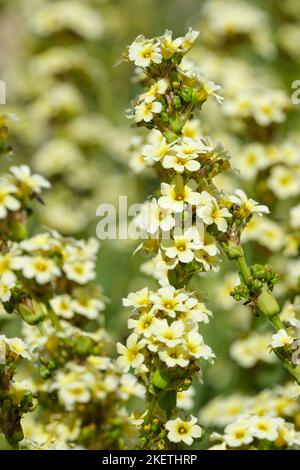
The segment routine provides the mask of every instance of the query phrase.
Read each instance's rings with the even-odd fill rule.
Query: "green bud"
[[[27,297],[20,302],[17,307],[20,314],[25,322],[31,325],[36,325],[40,322],[45,318],[45,314],[42,308],[41,304],[40,304],[33,299],[31,299]]]
[[[176,133],[180,132],[182,130],[183,124],[182,119],[179,113],[176,111],[170,118],[169,123],[172,130]]]
[[[258,279],[254,279],[252,285],[253,289],[255,290],[259,290],[261,289],[263,285],[262,281],[261,281]]]
[[[172,99],[172,103],[176,110],[179,110],[182,106],[182,104],[179,96],[174,96],[173,101]]]
[[[51,372],[50,371],[46,366],[42,364],[41,366],[40,364],[39,371],[39,375],[40,375],[42,379],[46,380],[47,379],[51,376]]]
[[[93,343],[92,339],[86,336],[79,336],[74,339],[74,351],[78,354],[82,356],[90,355],[93,347]]]
[[[279,314],[280,310],[279,306],[274,296],[273,295],[266,286],[264,286],[261,293],[257,299],[257,306],[260,312],[261,312],[266,316],[271,318],[272,317]]]
[[[169,380],[169,379],[166,374],[162,371],[158,369],[154,373],[151,380],[153,385],[159,389],[163,390],[164,389],[168,386]]]
[[[264,280],[266,276],[266,270],[264,266],[259,264],[253,264],[255,265],[251,266],[251,271],[254,277],[261,280]]]
[[[23,240],[27,238],[28,236],[28,232],[26,223],[24,221],[20,221],[15,218],[13,218],[10,223],[10,227],[12,231],[12,234],[13,240],[18,242]]]
[[[160,115],[160,118],[162,122],[167,123],[169,122],[169,116],[167,112],[166,111],[162,111]]]
[[[193,89],[188,87],[184,87],[181,91],[180,89],[180,95],[183,100],[187,103],[191,103],[193,99]]]

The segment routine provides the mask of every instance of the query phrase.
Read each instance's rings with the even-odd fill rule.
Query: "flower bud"
[[[45,318],[45,314],[40,304],[33,299],[31,299],[28,297],[24,299],[18,304],[18,310],[20,314],[25,322],[31,325],[36,325],[40,322]]]
[[[166,388],[169,382],[168,377],[160,370],[156,370],[152,376],[152,384],[156,387],[162,390]]]
[[[176,111],[172,117],[171,117],[169,122],[170,124],[171,129],[176,133],[180,132],[182,130],[183,124],[180,114],[177,112]]]
[[[279,306],[274,296],[273,295],[266,286],[265,286],[257,299],[257,306],[259,310],[260,311],[266,316],[271,318],[272,317],[279,314],[280,310]]]
[[[86,336],[79,336],[74,339],[74,351],[78,354],[82,356],[85,356],[91,354],[93,346],[93,342],[92,339]]]

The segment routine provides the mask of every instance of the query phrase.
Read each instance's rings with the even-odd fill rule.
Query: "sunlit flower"
[[[148,91],[140,96],[143,100],[147,103],[154,101],[157,96],[162,95],[165,93],[168,87],[168,82],[164,79],[160,79],[152,85],[151,86]]]
[[[155,114],[160,113],[162,110],[162,105],[160,102],[156,101],[152,101],[150,102],[143,102],[135,107],[135,121],[138,123],[142,121],[149,122],[153,119],[154,115]]]
[[[147,308],[150,304],[149,295],[149,291],[147,287],[146,287],[134,293],[130,293],[127,298],[123,298],[123,304],[126,308],[127,307],[131,306],[137,309],[142,308]]]
[[[139,36],[129,47],[128,52],[129,58],[136,66],[141,67],[148,67],[152,62],[158,64],[162,61],[162,57],[159,46],[158,44],[151,41],[145,40],[143,36]]]
[[[172,240],[166,240],[162,242],[162,246],[166,251],[167,257],[172,259],[177,257],[179,261],[183,263],[187,263],[191,262],[194,258],[194,254],[193,250],[199,249],[202,245],[196,244],[193,240],[193,233],[187,230],[183,235],[178,236],[174,235]]]
[[[61,273],[60,270],[52,259],[48,259],[41,256],[35,256],[33,257],[23,257],[23,261],[22,272],[23,276],[28,279],[35,279],[38,284],[46,284],[59,277]]]
[[[16,338],[5,338],[5,341],[8,346],[10,351],[16,355],[16,357],[21,357],[29,360],[31,359],[31,355],[28,351],[27,345],[19,338],[15,337]]]
[[[226,218],[231,218],[232,216],[226,207],[220,208],[216,200],[214,198],[209,201],[211,202],[202,207],[197,208],[197,214],[203,221],[207,225],[216,224],[218,228],[221,232],[225,232],[228,226]]]
[[[169,209],[175,212],[183,212],[185,203],[196,206],[200,200],[200,194],[193,191],[192,187],[193,185],[191,181],[187,185],[175,184],[176,183],[171,184],[163,183],[161,185],[161,192],[162,196],[159,198],[158,203],[163,209]]]
[[[42,189],[46,189],[51,187],[50,183],[43,177],[37,174],[31,174],[31,171],[28,165],[23,165],[19,166],[12,166],[10,169],[11,173],[12,173],[21,189],[27,191],[37,193],[41,193]]]
[[[261,215],[265,213],[269,213],[269,210],[267,206],[263,205],[259,205],[256,201],[252,199],[247,197],[245,193],[240,189],[238,189],[234,191],[234,195],[229,196],[230,201],[234,203],[235,204],[239,205],[244,212],[245,216],[247,216],[254,213]]]
[[[253,436],[259,439],[265,439],[271,441],[275,441],[278,436],[278,425],[280,421],[277,419],[272,417],[264,416],[262,417],[254,416],[249,419],[249,429]]]
[[[196,424],[197,422],[197,417],[191,416],[189,421],[185,421],[178,417],[174,420],[170,420],[166,422],[165,427],[168,432],[167,436],[170,441],[176,443],[183,441],[186,445],[190,445],[193,443],[193,439],[201,437],[203,432],[200,426]]]
[[[171,317],[175,317],[176,312],[181,312],[186,310],[184,303],[188,298],[188,297],[184,292],[178,291],[172,286],[167,286],[169,287],[164,287],[160,288],[157,292],[150,295],[151,302],[153,303],[155,309],[164,311],[167,315]]]
[[[74,312],[72,302],[72,298],[68,295],[67,294],[63,294],[52,298],[49,302],[53,310],[57,315],[67,319],[73,318],[74,314]]]
[[[293,339],[284,329],[280,329],[279,331],[272,336],[271,346],[274,348],[280,348],[286,346],[291,345],[293,341]]]
[[[64,263],[63,267],[63,271],[65,272],[67,279],[77,282],[79,284],[85,284],[89,281],[95,278],[94,263],[91,261],[72,261]]]
[[[274,193],[278,198],[283,199],[290,197],[296,196],[300,192],[299,181],[299,172],[281,165],[280,165],[271,169],[270,175],[267,181],[268,186]]]
[[[161,361],[165,362],[167,366],[171,368],[177,366],[182,367],[182,368],[187,366],[189,362],[188,357],[187,359],[187,354],[183,348],[180,345],[173,348],[169,348],[164,350],[159,350],[158,354]]]
[[[224,431],[224,439],[227,445],[234,448],[249,444],[253,441],[253,436],[251,431],[249,428],[249,420],[246,418],[240,417],[242,418],[237,419],[234,423],[227,425]]]
[[[176,346],[181,343],[184,331],[184,324],[180,321],[173,321],[169,325],[166,319],[158,320],[160,319],[155,319],[151,328],[151,331],[157,340],[167,345],[167,347],[172,348]]]
[[[124,369],[125,372],[129,370],[131,367],[135,368],[143,364],[144,358],[143,354],[139,351],[145,346],[145,340],[138,341],[138,336],[133,332],[127,339],[126,343],[126,347],[120,343],[117,343],[117,351],[121,356],[117,358],[117,363],[120,367]]]

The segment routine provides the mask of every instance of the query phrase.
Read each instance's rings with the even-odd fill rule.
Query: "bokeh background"
[[[119,195],[127,195],[130,203],[143,201],[158,185],[154,175],[148,170],[144,172],[134,145],[136,132],[125,117],[125,111],[138,89],[131,67],[124,64],[114,68],[114,63],[128,44],[139,34],[151,37],[162,34],[167,29],[173,30],[175,36],[184,34],[190,26],[201,31],[191,57],[205,76],[222,85],[223,106],[206,104],[199,124],[205,133],[221,140],[231,156],[235,170],[218,181],[224,189],[242,188],[257,200],[270,206],[271,214],[264,223],[255,219],[245,237],[247,254],[251,262],[272,262],[281,275],[281,280],[276,288],[282,307],[298,292],[300,271],[299,250],[299,227],[289,216],[290,210],[300,203],[299,113],[300,105],[292,102],[292,83],[300,78],[300,3],[296,0],[267,0],[263,1],[231,0],[1,0],[0,5],[0,79],[7,83],[7,110],[17,114],[21,120],[11,128],[11,139],[17,162],[25,162],[52,181],[53,188],[45,197],[46,206],[37,208],[37,214],[31,220],[31,230],[34,234],[42,226],[51,226],[64,234],[79,237],[95,236],[97,223],[96,208],[100,203],[111,202],[117,205]],[[235,304],[229,294],[236,280],[236,274],[224,259],[220,272],[206,275],[193,282],[213,312],[214,318],[204,332],[205,340],[215,351],[218,360],[204,371],[204,385],[197,385],[195,406],[196,410],[216,395],[242,391],[250,394],[285,381],[285,371],[268,352],[270,333],[266,326],[245,307]],[[106,310],[106,326],[115,339],[123,341],[127,334],[126,327],[128,312],[123,309],[121,299],[131,291],[156,283],[140,270],[143,255],[132,256],[138,242],[127,240],[103,240],[101,246],[98,267],[98,279],[110,301]],[[18,331],[18,321],[2,314],[0,327],[10,334]],[[1,162],[1,171],[10,163]]]

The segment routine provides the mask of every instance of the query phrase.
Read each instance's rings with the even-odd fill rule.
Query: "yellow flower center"
[[[2,274],[4,273],[9,269],[10,265],[10,260],[7,258],[2,258],[0,261],[0,273]]]
[[[182,425],[181,426],[178,430],[179,434],[180,434],[182,435],[187,433],[187,429]]]
[[[48,265],[42,260],[40,260],[35,263],[35,269],[38,271],[43,272],[47,271]]]
[[[246,436],[244,435],[246,434],[244,430],[238,430],[236,431],[235,431],[234,435],[237,439],[241,439]]]
[[[165,300],[163,304],[166,309],[170,310],[174,308],[176,304],[175,303],[174,301],[170,300]]]
[[[74,269],[74,271],[78,274],[83,274],[84,271],[82,266],[80,265],[76,265]]]
[[[185,251],[186,249],[186,243],[184,241],[180,241],[176,246],[177,250],[181,252]]]

